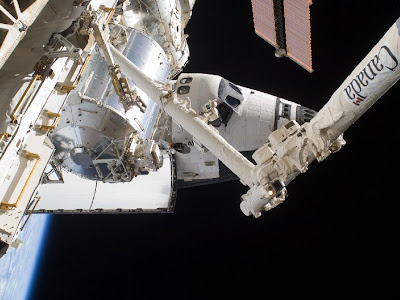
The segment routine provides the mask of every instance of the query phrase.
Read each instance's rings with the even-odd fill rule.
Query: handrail
[[[17,112],[20,108],[27,95],[36,81],[42,77],[38,74],[35,74],[30,82],[28,86],[25,90],[23,94],[17,104],[10,116],[11,116],[11,121],[12,123],[16,123],[17,121]]]
[[[40,160],[40,156],[37,154],[26,151],[25,154],[26,158],[31,159],[35,159],[36,161],[24,185],[15,203],[10,203],[0,202],[0,209],[11,210],[16,208],[24,193],[31,179],[33,174],[35,171]]]
[[[11,136],[11,134],[10,134],[6,132],[4,133],[0,133],[0,144],[4,139],[12,137]],[[0,150],[0,154],[2,152],[1,148]]]
[[[108,15],[106,23],[108,24],[111,20],[111,19],[113,16],[115,12],[115,9],[113,8],[106,7],[105,5],[101,5],[100,8],[101,9],[106,13],[109,13],[109,15]]]
[[[55,129],[59,122],[61,118],[61,115],[58,113],[56,113],[48,111],[45,113],[50,117],[54,117],[56,118],[53,124],[51,125],[41,125],[39,128],[41,131],[50,132],[50,131]]]
[[[81,68],[78,75],[77,76],[71,86],[69,86],[65,85],[61,86],[61,91],[65,92],[69,92],[75,89],[78,83],[81,78],[83,73],[87,67],[91,59],[91,54],[89,54],[86,59]]]
[[[4,138],[8,138],[11,137],[11,134],[7,133],[1,133],[0,136],[0,143]]]

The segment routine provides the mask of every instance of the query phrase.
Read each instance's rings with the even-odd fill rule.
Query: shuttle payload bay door
[[[147,212],[167,212],[173,210],[176,196],[176,185],[175,164],[173,159],[169,154],[165,153],[163,166],[156,172],[151,172],[146,175],[141,175],[134,178],[131,182],[115,183],[106,183],[84,179],[78,176],[68,172],[63,172],[63,177],[64,183],[52,183],[42,184],[39,190],[38,196],[40,200],[34,209],[34,213],[71,213],[75,214],[84,213],[124,213]]]

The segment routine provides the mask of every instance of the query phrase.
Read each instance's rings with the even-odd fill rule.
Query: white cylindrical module
[[[191,0],[190,1],[184,0],[179,1],[171,0],[142,0],[140,1],[132,1],[124,11],[124,24],[141,32],[146,34],[159,44],[168,55],[168,59],[171,66],[171,77],[178,75],[186,64],[189,57],[189,49],[184,32],[184,29],[191,15],[191,11],[195,1]]]
[[[400,19],[398,19],[382,38],[362,61],[358,65],[331,97],[326,104],[311,121],[310,125],[316,133],[323,131],[327,132],[329,140],[333,141],[346,130],[362,115],[387,91],[400,79]]]
[[[126,111],[113,87],[112,81],[109,77],[107,64],[103,60],[97,47],[92,55],[92,59],[88,64],[81,81],[69,97],[58,126],[52,137],[57,149],[55,156],[57,160],[65,169],[89,179],[104,180],[110,174],[118,173],[117,169],[124,173],[125,168],[121,162],[121,155],[131,140],[131,134],[135,133],[145,139],[151,137],[157,117],[159,100],[161,95],[160,86],[176,75],[180,73],[189,56],[188,45],[183,31],[191,12],[194,1],[156,0],[146,0],[142,1],[134,1],[123,9],[123,22],[127,38],[110,40],[119,41],[117,45],[118,51],[110,44],[116,63],[121,65],[122,75],[126,77],[131,91],[140,98],[140,102],[146,106],[145,110],[135,106]],[[143,77],[132,74],[139,70]],[[182,3],[184,4],[185,13],[183,18]]]
[[[131,180],[130,176],[126,176],[127,172],[123,156],[132,139],[132,134],[136,134],[144,139],[149,138],[154,128],[159,108],[157,101],[161,95],[158,89],[148,90],[143,82],[133,81],[128,74],[121,74],[128,77],[129,86],[132,91],[136,90],[137,94],[147,107],[143,113],[136,105],[126,112],[123,107],[108,75],[108,67],[99,50],[95,49],[76,89],[70,92],[59,123],[57,127],[51,135],[52,141],[56,147],[55,159],[63,168],[86,179],[117,182]],[[122,53],[112,47],[117,57],[121,57],[144,75],[150,83],[157,82],[165,83],[169,79],[170,67],[168,60],[162,48],[149,37],[133,29],[128,29],[128,40],[125,46],[121,48]],[[150,91],[157,91],[155,95]]]

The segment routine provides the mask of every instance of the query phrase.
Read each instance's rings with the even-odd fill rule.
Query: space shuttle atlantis
[[[399,42],[400,20],[395,24],[350,75],[318,113],[293,102],[235,84],[217,75],[183,73],[189,57],[189,49],[184,30],[191,16],[195,0],[94,0],[90,1],[76,0],[0,1],[0,28],[2,44],[0,50],[0,189],[0,257],[11,246],[21,245],[17,232],[24,227],[23,216],[35,213],[128,213],[173,211],[177,189],[237,179],[250,188],[242,198],[240,207],[244,214],[259,217],[261,212],[272,208],[285,200],[287,184],[299,174],[304,172],[313,160],[321,161],[344,145],[342,134],[355,121],[399,79],[400,46]]]

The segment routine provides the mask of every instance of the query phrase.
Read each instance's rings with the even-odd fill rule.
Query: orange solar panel
[[[311,0],[252,0],[255,33],[271,44],[277,49],[281,49],[290,58],[310,72],[312,72],[311,37],[310,20],[310,10]]]
[[[273,0],[252,0],[253,15],[254,21],[255,32],[261,37],[274,46],[277,47],[276,39],[275,24],[274,17]]]
[[[310,9],[309,11],[310,0],[284,0],[285,31],[286,35],[286,45],[287,55],[309,71],[312,72],[311,36],[310,21]]]

